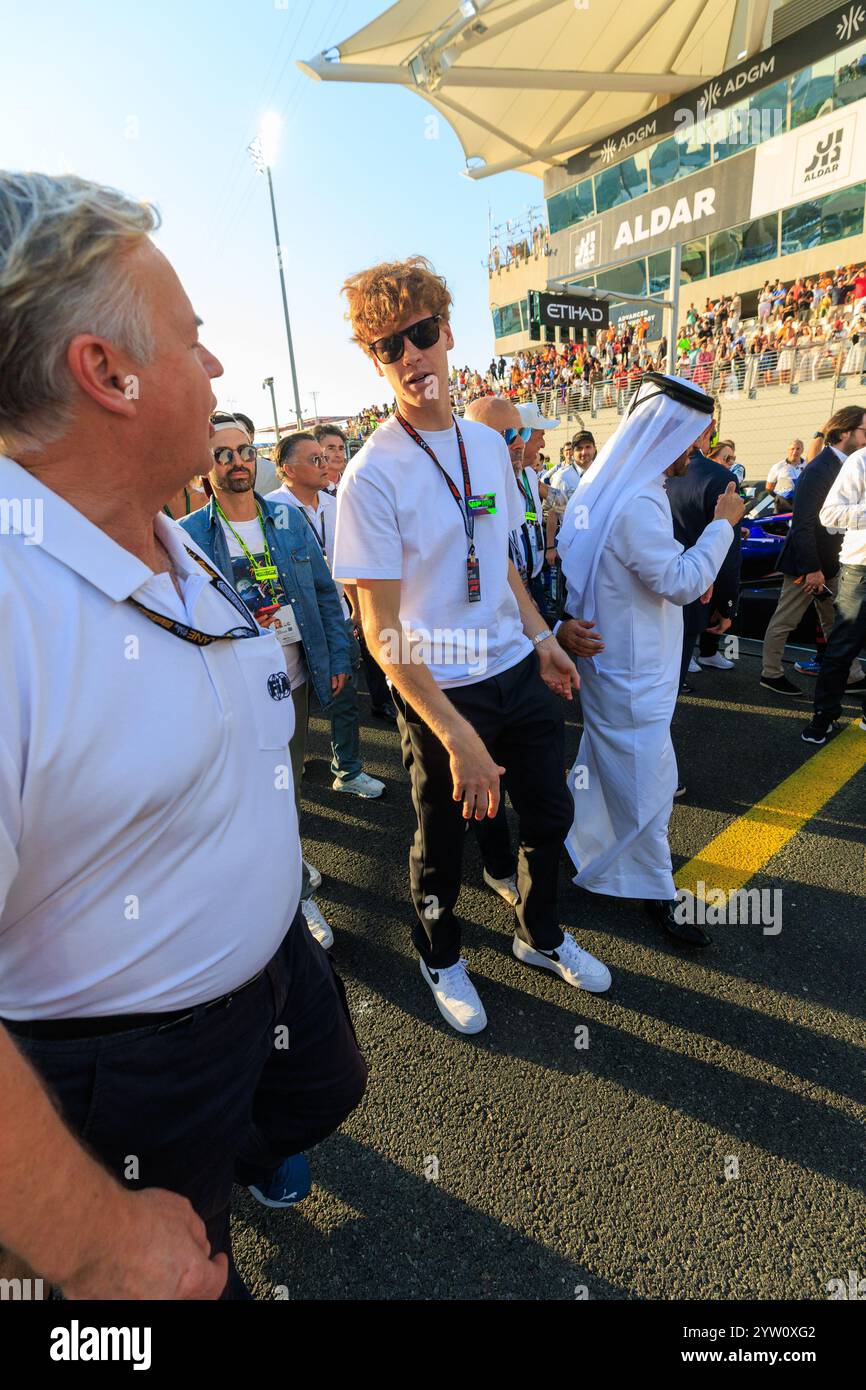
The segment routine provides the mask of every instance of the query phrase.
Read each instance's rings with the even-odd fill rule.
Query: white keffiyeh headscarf
[[[567,504],[557,544],[569,592],[569,609],[587,621],[595,617],[595,579],[599,561],[614,521],[648,482],[658,478],[699,436],[712,414],[713,401],[702,389],[680,378],[650,373],[641,384],[626,415],[583,476]]]

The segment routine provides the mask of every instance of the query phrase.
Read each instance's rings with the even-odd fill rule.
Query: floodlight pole
[[[274,389],[274,380],[272,376],[264,380],[262,384],[262,389],[269,389],[271,398],[275,433],[275,444],[278,445],[280,441],[280,433]]]
[[[297,426],[298,431],[303,428],[302,416],[288,305],[283,267],[282,254],[270,164],[266,157],[260,136],[254,139],[248,147],[248,152],[258,172],[266,174],[271,208],[286,333],[290,362]]]
[[[283,267],[282,254],[270,166],[265,164],[270,200],[276,248],[285,324],[291,371],[297,426],[299,431],[303,429],[303,424],[290,321]]]
[[[678,331],[681,271],[682,261],[682,243],[678,241],[671,249],[670,258],[670,282],[669,286],[670,330],[667,348],[667,370],[669,375],[675,375],[677,359],[676,346]]]

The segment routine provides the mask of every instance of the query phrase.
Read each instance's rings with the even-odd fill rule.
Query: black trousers
[[[563,941],[558,914],[558,870],[563,841],[573,821],[573,803],[565,781],[564,714],[561,700],[541,681],[537,655],[532,653],[508,671],[476,683],[447,690],[446,695],[478,733],[496,762],[506,768],[505,784],[519,819],[517,883],[521,901],[516,909],[518,934],[528,943],[542,949],[553,949]],[[454,910],[461,886],[465,825],[461,803],[455,802],[448,754],[438,738],[395,689],[394,698],[400,718],[403,760],[410,777],[418,826],[409,855],[411,894],[418,919],[412,939],[422,958],[433,968],[446,968],[458,962],[462,934]],[[488,835],[501,846],[501,828],[491,821]],[[486,851],[481,831],[482,855]]]
[[[367,688],[372,709],[382,709],[391,704],[391,693],[385,676],[377,661],[368,648],[360,626],[358,628],[361,651],[365,670]]]
[[[703,633],[708,621],[709,605],[700,603],[699,599],[683,607],[683,646],[680,675],[680,687],[686,679],[689,662],[696,642]],[[701,654],[708,655],[712,652],[704,652],[702,647]]]
[[[816,714],[833,720],[839,717],[852,660],[861,653],[866,642],[866,566],[843,564],[835,601],[836,620],[826,646],[815,688],[814,705]],[[866,715],[866,698],[862,706]]]
[[[176,1022],[68,1041],[44,1041],[16,1035],[14,1023],[8,1025],[17,1044],[47,1083],[71,1129],[122,1184],[131,1188],[159,1187],[185,1195],[205,1224],[212,1254],[227,1252],[230,1277],[222,1298],[249,1297],[232,1260],[229,1220],[232,1183],[264,1182],[286,1157],[309,1148],[333,1132],[362,1100],[368,1071],[357,1046],[341,982],[299,913],[261,978],[218,1008],[198,1007]]]

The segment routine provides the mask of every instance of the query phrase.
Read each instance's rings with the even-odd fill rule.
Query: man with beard
[[[597,619],[605,634],[605,650],[580,663],[584,732],[569,782],[575,802],[574,824],[565,842],[576,868],[575,883],[591,892],[644,900],[655,918],[673,937],[692,945],[710,944],[701,928],[674,919],[675,893],[667,831],[678,776],[669,727],[677,697],[682,640],[682,606],[706,592],[723,561],[744,508],[733,481],[717,502],[714,518],[692,548],[685,551],[675,538],[664,479],[684,474],[692,448],[714,406],[706,393],[676,378],[648,372],[626,416],[582,480],[565,513],[559,541],[571,615],[588,623]]]
[[[181,525],[231,583],[261,627],[272,629],[282,649],[295,713],[294,729],[289,746],[296,806],[300,820],[300,786],[306,746],[311,685],[325,714],[348,680],[351,667],[349,648],[340,601],[322,552],[309,526],[293,504],[261,498],[254,490],[256,451],[247,432],[236,421],[214,425],[213,467],[209,475],[213,495],[208,507],[185,519]],[[332,930],[312,897],[321,880],[320,872],[304,859],[301,904],[308,927],[325,950],[333,944]]]

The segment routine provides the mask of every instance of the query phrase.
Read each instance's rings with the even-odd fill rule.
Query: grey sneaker
[[[385,783],[362,772],[358,774],[353,778],[345,780],[335,778],[332,784],[332,789],[337,792],[354,794],[365,799],[375,799],[382,796],[385,790]]]

